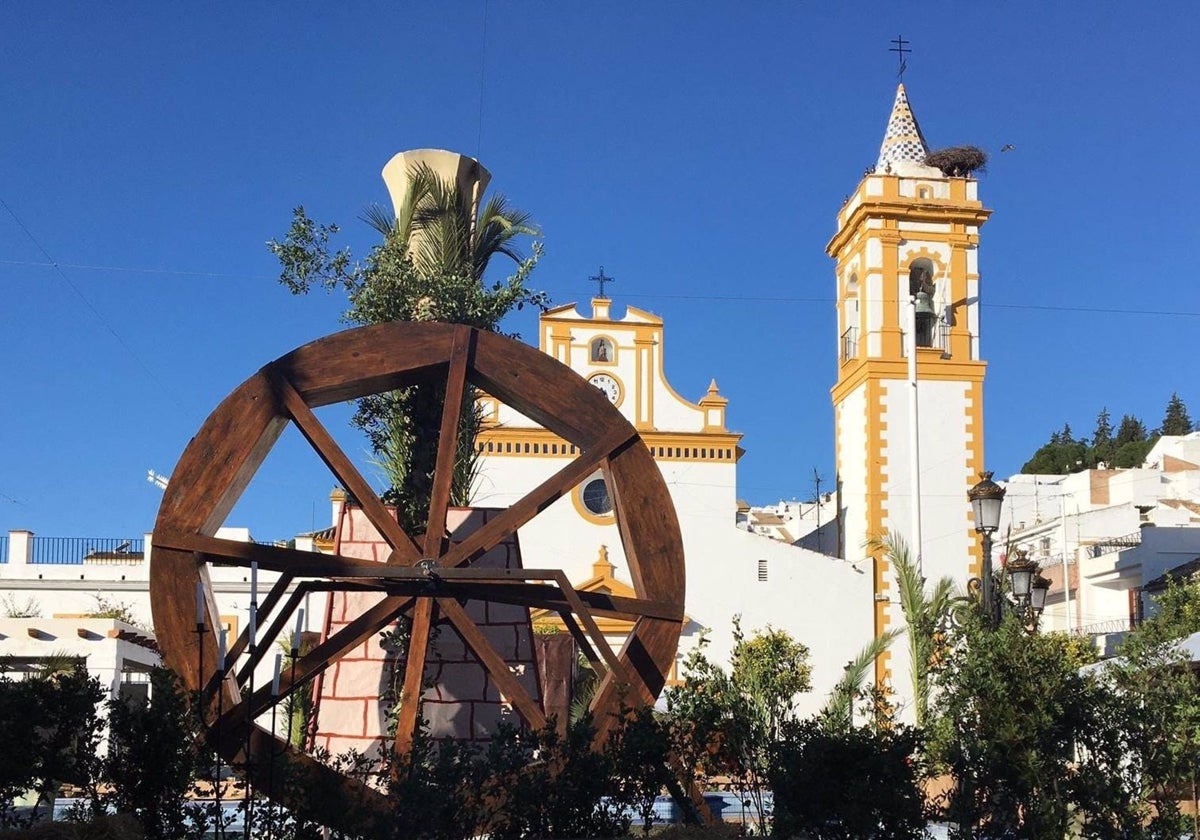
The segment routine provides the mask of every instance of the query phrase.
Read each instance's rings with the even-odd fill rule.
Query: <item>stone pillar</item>
[[[8,562],[9,566],[26,565],[32,563],[33,542],[34,532],[26,530],[9,530],[9,553]]]

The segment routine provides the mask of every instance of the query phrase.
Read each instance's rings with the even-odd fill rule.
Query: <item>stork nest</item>
[[[924,164],[940,169],[945,176],[952,177],[968,177],[977,172],[986,172],[987,154],[981,149],[974,146],[956,146],[932,152],[925,159]]]

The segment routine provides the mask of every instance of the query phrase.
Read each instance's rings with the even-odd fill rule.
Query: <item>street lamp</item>
[[[982,587],[981,593],[989,625],[994,626],[999,623],[998,604],[994,594],[994,579],[992,565],[992,536],[999,527],[1001,509],[1006,492],[1004,488],[992,481],[993,472],[987,471],[980,474],[981,480],[967,492],[972,505],[976,531],[982,535],[983,561],[981,580]]]
[[[989,627],[999,626],[1003,605],[1008,604],[1021,619],[1027,628],[1035,630],[1045,605],[1050,581],[1041,575],[1038,564],[1027,557],[1026,551],[1018,551],[1006,566],[1013,601],[1000,597],[992,564],[993,534],[998,530],[1002,505],[1007,491],[992,480],[992,472],[982,472],[980,481],[967,492],[972,505],[976,531],[982,535],[983,565],[980,580],[980,593]]]

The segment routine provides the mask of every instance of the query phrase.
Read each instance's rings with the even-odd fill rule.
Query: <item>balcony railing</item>
[[[1135,629],[1138,623],[1134,618],[1128,617],[1096,622],[1079,627],[1070,628],[1069,633],[1078,636],[1094,636],[1125,632]]]
[[[1106,538],[1098,541],[1089,547],[1090,555],[1093,559],[1120,549],[1135,547],[1141,544],[1142,539],[1141,530],[1119,537]]]
[[[849,360],[857,357],[858,353],[858,327],[848,327],[841,337],[841,357],[843,361]]]
[[[918,343],[919,348],[929,348],[941,350],[945,358],[950,356],[950,325],[938,319],[932,326],[928,344]],[[901,353],[907,358],[909,341],[908,331],[902,331]],[[918,342],[923,338],[918,332]]]
[[[142,562],[144,554],[144,538],[139,538],[39,537],[34,536],[32,540],[30,563],[35,564],[54,564],[81,565],[85,563],[114,564]]]

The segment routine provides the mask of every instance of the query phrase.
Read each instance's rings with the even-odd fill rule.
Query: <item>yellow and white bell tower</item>
[[[978,573],[980,556],[966,495],[983,466],[983,385],[986,363],[980,359],[978,233],[990,213],[977,198],[977,182],[971,177],[951,177],[924,163],[929,151],[901,83],[877,160],[837,215],[837,231],[826,250],[836,261],[838,336],[838,376],[832,394],[835,416],[840,555],[853,561],[873,556],[876,635],[904,624],[893,573],[882,554],[867,547],[868,540],[890,530],[906,539],[929,582],[948,575],[961,582]],[[906,645],[896,645],[876,663],[876,684],[888,683],[902,696],[909,693]]]

